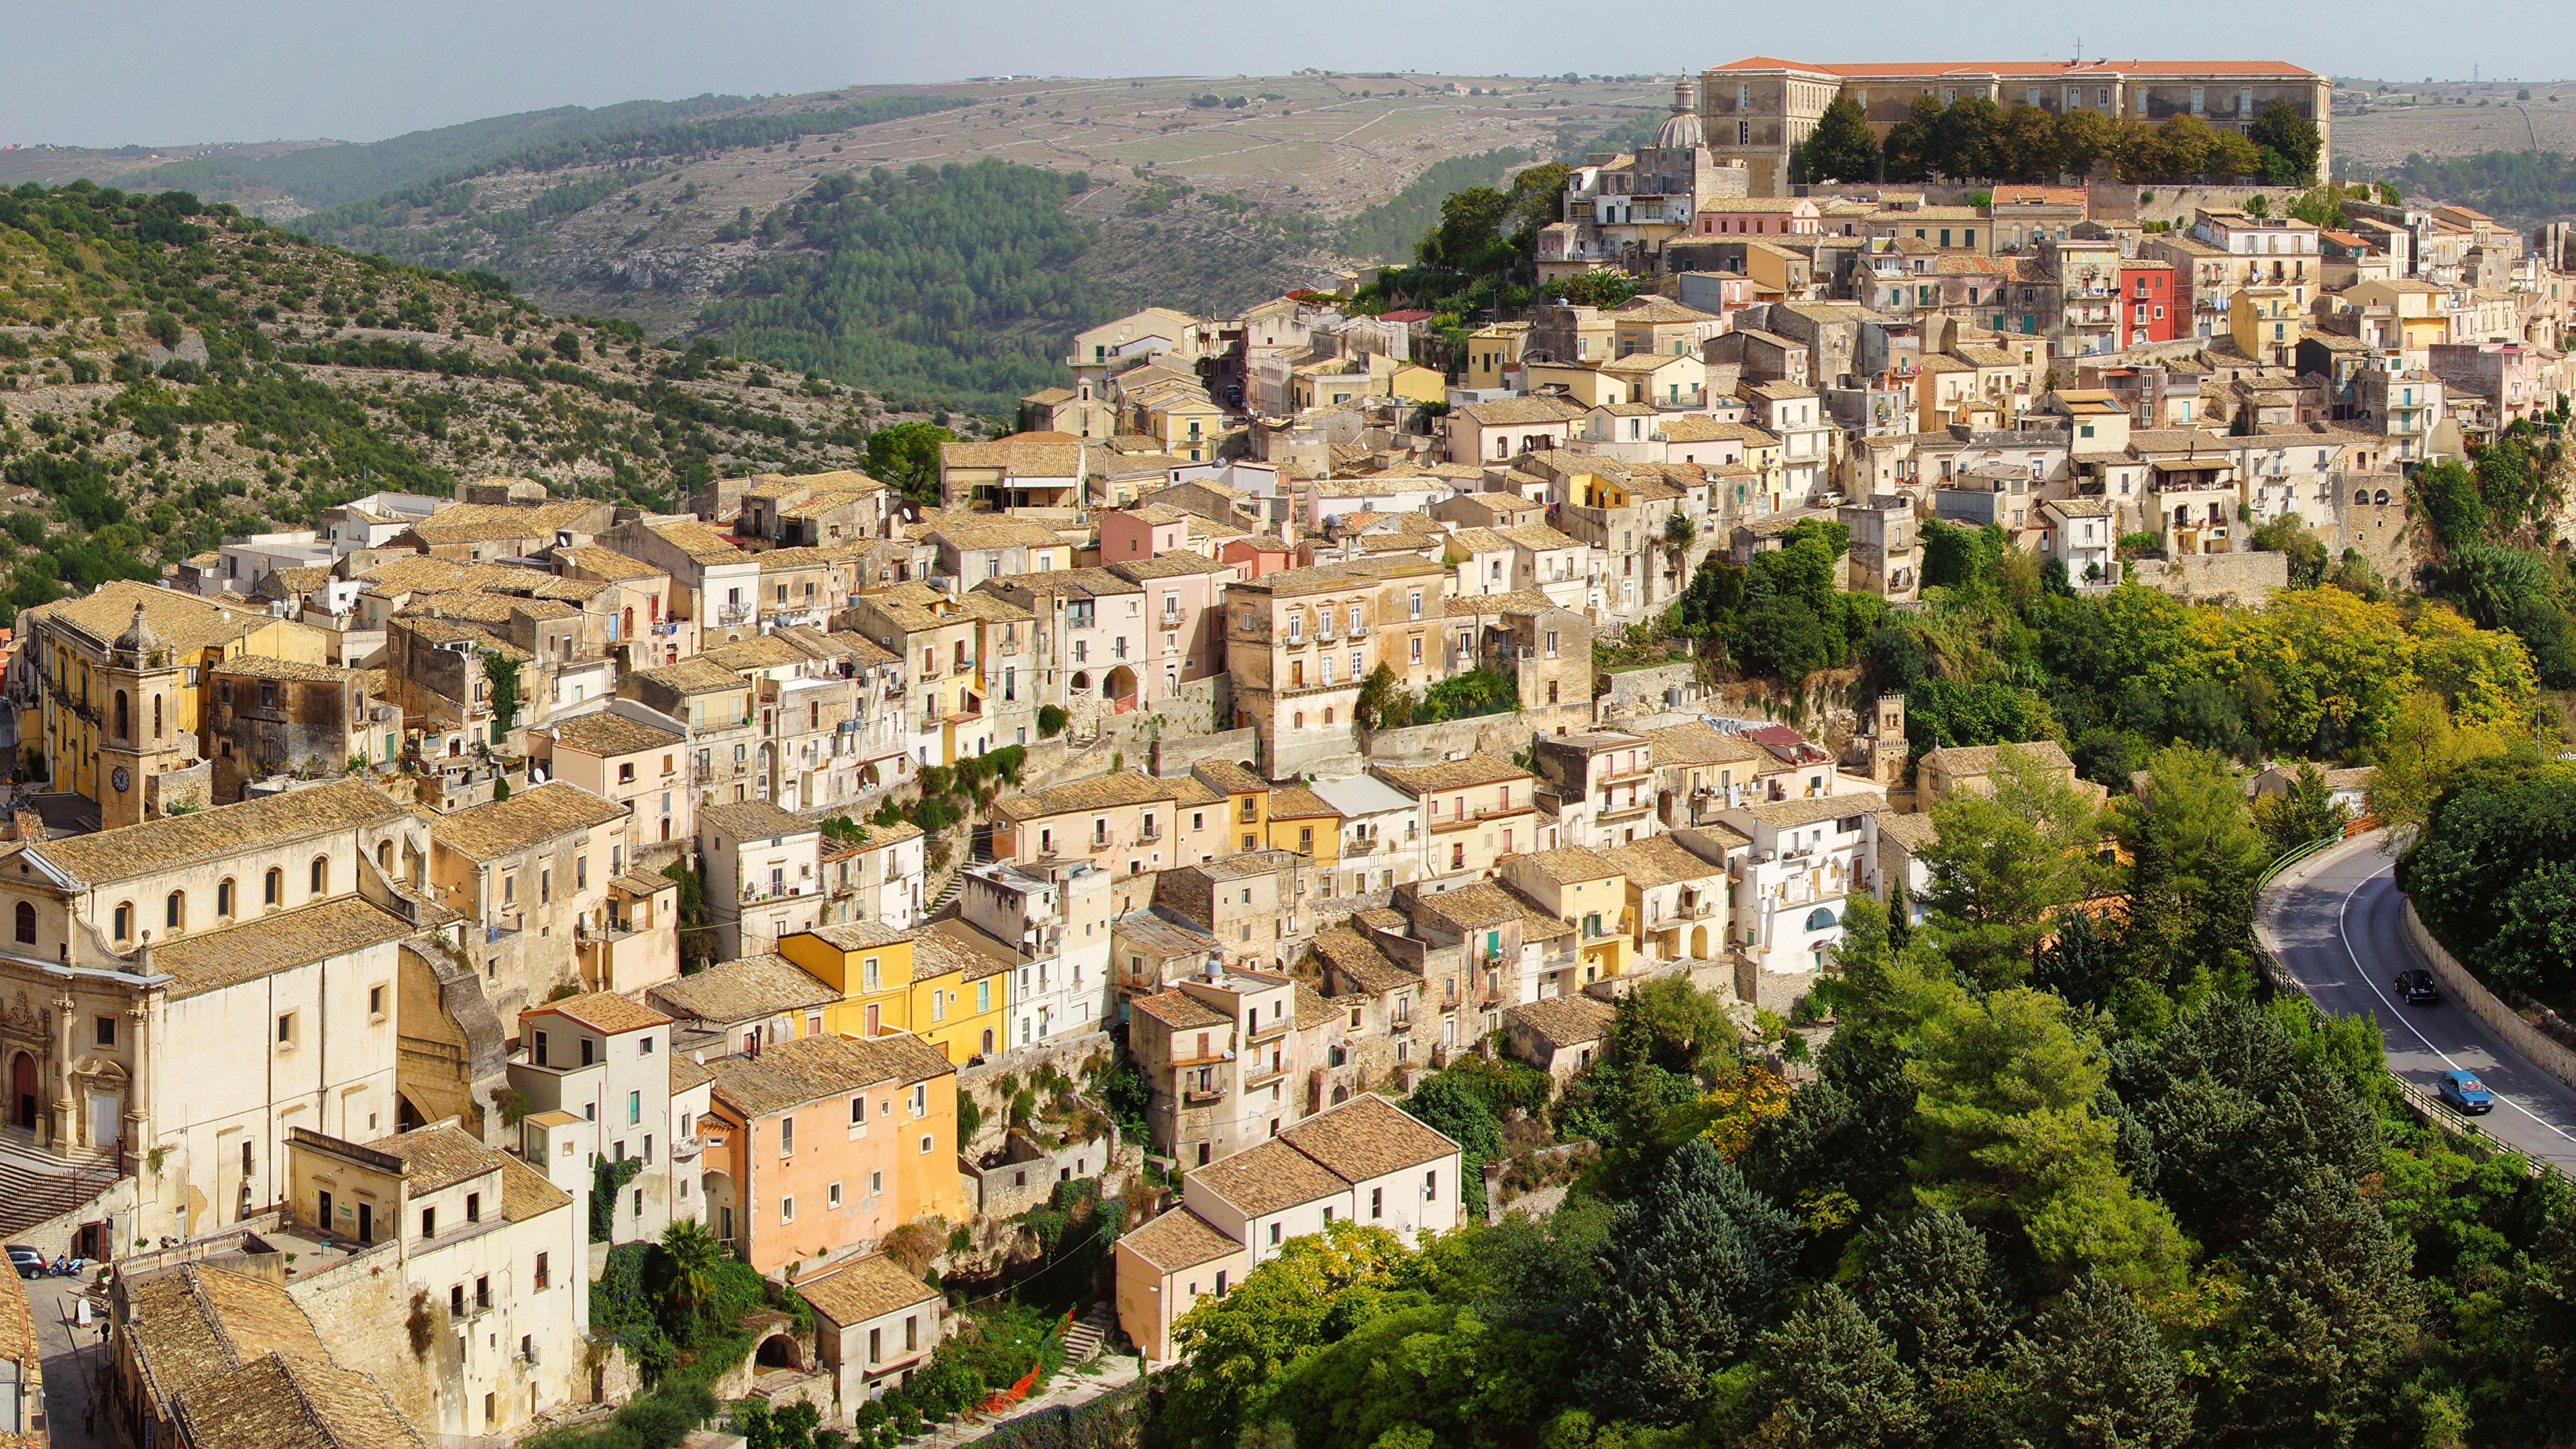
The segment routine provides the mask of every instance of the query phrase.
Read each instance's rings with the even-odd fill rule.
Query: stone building
[[[403,737],[401,711],[366,694],[363,672],[338,666],[246,655],[208,668],[205,678],[212,695],[205,726],[215,800],[238,801],[250,780],[283,773],[325,777],[339,774],[354,760],[373,768],[393,765]]]

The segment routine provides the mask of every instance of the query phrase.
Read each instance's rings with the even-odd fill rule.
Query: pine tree
[[[2032,1449],[2163,1449],[2190,1441],[2194,1404],[2156,1327],[2126,1290],[2090,1272],[2040,1311],[2026,1334],[2017,1336],[2005,1356],[2006,1376],[2012,1386],[2013,1429],[2002,1441]]]
[[[1588,1397],[1612,1414],[1667,1423],[1686,1421],[1703,1405],[1715,1372],[1742,1355],[1779,1307],[1796,1242],[1795,1220],[1752,1189],[1707,1141],[1694,1138],[1675,1153],[1646,1192],[1616,1207],[1598,1258],[1603,1285],[1595,1311],[1589,1358],[1582,1385]]]
[[[2253,1328],[2235,1363],[2243,1388],[2234,1401],[2238,1442],[2268,1446],[2339,1446],[2369,1441],[2385,1428],[2396,1379],[2410,1358],[2422,1326],[2423,1294],[2408,1272],[2412,1248],[2342,1172],[2311,1172],[2293,1188],[2249,1242],[2243,1260],[2259,1279],[2250,1303]]]
[[[1749,1404],[1759,1443],[1794,1449],[1894,1449],[1914,1444],[1925,1422],[1911,1379],[1886,1334],[1840,1286],[1828,1282],[1761,1341],[1759,1376]]]
[[[1945,1210],[1918,1214],[1879,1235],[1869,1246],[1865,1301],[1912,1374],[1927,1428],[1926,1441],[1934,1443],[1973,1441],[1991,1433],[1997,1380],[1994,1367],[2014,1318],[2007,1280],[1984,1235],[1957,1213]]]

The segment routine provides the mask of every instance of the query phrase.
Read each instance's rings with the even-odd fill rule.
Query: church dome
[[[118,653],[132,655],[139,659],[163,648],[163,642],[148,622],[144,606],[138,602],[130,625],[113,641],[112,648]]]
[[[1682,150],[1703,148],[1706,144],[1704,125],[1696,112],[1691,82],[1686,78],[1676,82],[1671,113],[1659,128],[1654,144],[1657,148]]]

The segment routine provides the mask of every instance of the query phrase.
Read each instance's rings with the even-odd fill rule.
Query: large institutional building
[[[1979,94],[2002,107],[2025,102],[2053,113],[2093,108],[2117,119],[2156,123],[2178,114],[2197,115],[2216,128],[2243,130],[2274,100],[2287,100],[2317,126],[2326,143],[2319,160],[2320,176],[2331,176],[2330,80],[2322,74],[2279,61],[2068,61],[1828,64],[1755,56],[1703,72],[1700,107],[1710,148],[1720,161],[1740,161],[1748,168],[1752,196],[1787,195],[1791,151],[1811,134],[1826,107],[1840,94],[1850,93],[1880,137],[1907,116],[1916,97],[1929,94],[1944,105]]]

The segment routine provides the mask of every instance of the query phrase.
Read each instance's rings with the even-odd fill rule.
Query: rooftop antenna
[[[2082,61],[2081,40],[2080,35],[2076,38],[2074,52],[2074,61],[2079,67]]]

